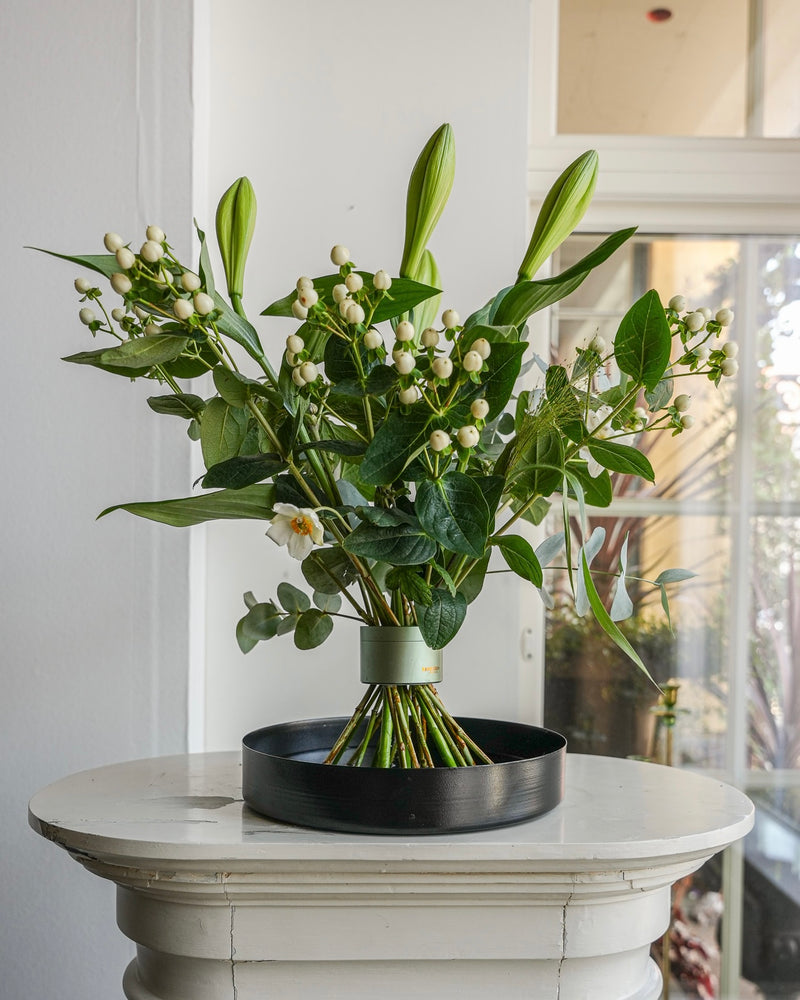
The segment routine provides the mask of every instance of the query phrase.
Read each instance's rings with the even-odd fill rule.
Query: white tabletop
[[[68,776],[36,794],[30,802],[30,824],[37,832],[76,854],[154,861],[273,861],[299,859],[314,861],[378,860],[487,862],[495,859],[560,863],[591,860],[607,862],[715,852],[748,832],[753,822],[753,805],[744,794],[718,781],[677,769],[622,759],[577,755],[567,755],[565,800],[550,813],[522,824],[474,833],[408,837],[342,834],[293,827],[257,815],[241,799],[241,759],[238,751],[145,759],[100,768]]]

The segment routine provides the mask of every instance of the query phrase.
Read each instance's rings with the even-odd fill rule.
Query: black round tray
[[[373,834],[432,834],[485,829],[522,822],[553,809],[562,799],[566,738],[552,731],[523,724],[461,717],[457,721],[496,763],[469,767],[414,769],[332,766],[321,763],[349,719],[329,718],[280,724],[253,731],[243,738],[243,798],[257,813],[289,823],[333,831]],[[355,748],[361,739],[357,729],[350,743]]]

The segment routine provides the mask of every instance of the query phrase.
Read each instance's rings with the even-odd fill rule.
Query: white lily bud
[[[127,270],[134,266],[136,259],[134,253],[127,247],[121,247],[116,251],[115,255],[118,266],[124,270]]]
[[[348,323],[352,325],[357,325],[364,322],[365,316],[365,312],[361,305],[355,302],[351,301],[346,310],[345,318]]]
[[[316,365],[310,361],[306,361],[299,366],[301,375],[306,383],[314,382],[318,377],[319,373]]]
[[[459,314],[453,309],[446,309],[442,315],[442,323],[446,329],[453,329],[459,325],[460,321]]]
[[[312,288],[310,289],[304,289],[298,292],[297,299],[303,307],[310,310],[317,302],[319,297],[317,292]]]
[[[306,276],[301,276],[296,283],[296,289],[298,292],[314,288],[312,279]]]
[[[350,292],[356,292],[362,289],[364,283],[362,278],[357,272],[352,272],[345,278],[345,285]]]
[[[368,350],[376,350],[383,345],[383,339],[379,331],[370,328],[365,334],[363,340],[364,347]]]
[[[687,306],[687,301],[684,296],[679,294],[674,296],[669,300],[668,305],[669,308],[677,312],[683,312]]]
[[[738,361],[734,358],[730,358],[726,357],[722,362],[720,366],[721,374],[726,377],[733,377],[738,371]]]
[[[487,360],[491,353],[491,344],[486,338],[478,338],[473,343],[470,350],[477,352],[483,360]]]
[[[690,396],[687,394],[680,394],[673,399],[673,406],[677,412],[682,413],[689,409],[691,402]]]
[[[115,322],[120,323],[125,319],[126,315],[126,309],[117,307],[111,310],[111,314],[112,318]]]
[[[476,446],[480,439],[480,433],[477,427],[473,425],[464,425],[457,431],[457,438],[460,445],[465,448],[472,448]]]
[[[103,242],[106,248],[110,253],[114,253],[119,249],[125,245],[123,239],[119,234],[113,232],[109,232],[105,234]]]
[[[434,348],[438,345],[440,338],[439,332],[434,327],[429,327],[422,331],[421,340],[422,346],[426,348]]]
[[[483,359],[479,353],[474,350],[469,350],[464,356],[462,363],[464,370],[468,372],[479,372],[483,365]]]
[[[91,281],[83,277],[75,278],[74,285],[77,292],[84,294],[88,292],[92,287]]]
[[[429,444],[432,450],[436,452],[440,452],[451,445],[451,438],[444,430],[438,429],[432,432],[429,438]]]
[[[204,292],[198,292],[194,297],[193,301],[196,312],[200,315],[207,315],[213,311],[216,307],[214,300],[211,296]]]
[[[111,275],[110,283],[114,291],[121,295],[124,295],[130,292],[132,288],[132,284],[127,275],[118,272]]]
[[[163,243],[166,237],[164,231],[156,225],[149,225],[146,230],[146,236],[147,240],[159,243]]]
[[[349,294],[347,285],[343,283],[339,283],[332,288],[332,297],[337,304],[341,303]]]
[[[292,369],[292,379],[295,385],[301,388],[306,384],[305,380],[302,375],[301,370],[301,366],[299,366]]]
[[[184,290],[191,293],[201,288],[202,284],[200,277],[192,272],[186,271],[181,274],[180,283]]]
[[[733,322],[734,314],[732,310],[726,308],[722,308],[716,314],[715,319],[722,327],[728,326]]]
[[[413,340],[415,332],[414,327],[409,321],[403,320],[396,326],[395,335],[398,342],[408,342]]]
[[[401,404],[406,405],[411,405],[416,402],[418,397],[416,388],[412,386],[398,392],[398,399]]]
[[[431,369],[434,375],[438,378],[446,379],[451,376],[453,369],[453,365],[451,359],[448,357],[439,357],[432,362]]]
[[[684,414],[686,415],[682,415],[680,422],[683,429],[689,429],[693,426],[695,422],[694,417],[689,414]]]
[[[79,311],[79,319],[84,325],[88,326],[96,320],[96,316],[92,309],[85,307]]]
[[[705,318],[702,313],[698,311],[694,311],[683,318],[689,332],[698,332],[705,326]]]
[[[140,255],[142,259],[149,263],[157,263],[164,255],[164,251],[162,245],[152,240],[147,240],[142,246],[140,250]]]
[[[153,322],[150,322],[145,326],[144,331],[145,336],[154,336],[160,334],[161,331],[159,325]]]
[[[484,420],[488,414],[489,410],[489,404],[486,399],[474,399],[470,406],[470,412],[475,419]]]
[[[414,356],[409,352],[404,352],[395,356],[395,367],[399,374],[404,375],[410,374],[414,370],[416,362]]]
[[[286,345],[287,349],[294,354],[298,354],[305,349],[305,344],[302,338],[296,334],[290,334],[286,340]]]
[[[391,288],[392,280],[387,271],[381,269],[376,272],[373,277],[373,286],[376,290],[385,291]]]
[[[308,309],[303,306],[296,298],[292,303],[291,307],[294,317],[300,320],[305,320],[308,315]]]
[[[738,343],[732,341],[728,341],[722,345],[721,350],[726,358],[736,358],[739,350]]]
[[[180,298],[175,300],[173,307],[173,313],[179,320],[186,321],[194,314],[194,308],[191,301]]]
[[[330,259],[335,266],[340,267],[348,263],[350,258],[350,253],[348,249],[342,245],[335,245],[332,249],[330,255]]]

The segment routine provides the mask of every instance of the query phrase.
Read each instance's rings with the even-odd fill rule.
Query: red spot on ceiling
[[[660,7],[652,9],[647,13],[647,17],[650,21],[658,23],[669,20],[672,16],[672,12],[669,8]]]

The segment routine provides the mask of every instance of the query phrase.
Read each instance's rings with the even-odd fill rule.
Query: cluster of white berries
[[[685,352],[679,363],[688,364],[693,371],[708,366],[708,377],[716,381],[721,377],[733,377],[738,371],[738,345],[732,341],[728,341],[715,350],[709,343],[712,337],[718,337],[723,329],[731,325],[734,318],[734,312],[728,308],[721,308],[714,313],[709,307],[702,307],[695,310],[688,310],[686,298],[682,295],[674,295],[668,303],[668,317],[672,325],[678,329]]]
[[[462,425],[455,433],[457,444],[464,449],[471,449],[477,446],[480,440],[480,432],[489,413],[489,402],[483,398],[472,400],[469,410],[476,423]],[[453,448],[453,441],[451,435],[444,430],[438,429],[431,433],[428,443],[431,450],[437,453],[445,452]]]

